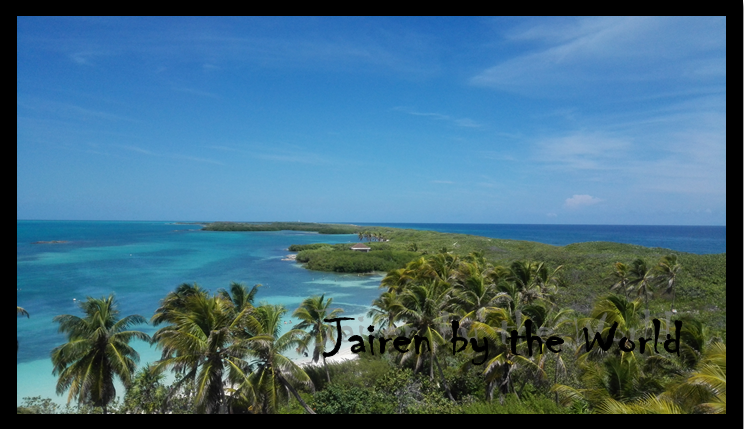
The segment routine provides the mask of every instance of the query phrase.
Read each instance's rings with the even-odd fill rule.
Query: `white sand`
[[[357,354],[351,352],[350,347],[344,347],[346,342],[342,342],[342,346],[340,350],[333,356],[326,358],[326,363],[332,363],[341,362],[358,358]],[[307,358],[299,359],[294,359],[294,362],[300,366],[315,365],[322,365],[323,363],[322,357],[320,357],[317,363],[313,363],[311,357]]]

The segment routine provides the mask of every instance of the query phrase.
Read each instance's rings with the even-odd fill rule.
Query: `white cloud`
[[[574,195],[570,198],[566,199],[564,206],[567,208],[576,208],[594,205],[604,200],[588,195],[584,194],[585,195]]]

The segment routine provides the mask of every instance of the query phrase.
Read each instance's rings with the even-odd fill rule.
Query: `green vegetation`
[[[350,273],[366,273],[374,271],[390,271],[400,269],[417,258],[444,253],[460,257],[475,253],[497,266],[509,266],[516,261],[541,261],[545,267],[563,267],[556,274],[555,284],[560,286],[560,293],[555,296],[555,303],[561,307],[569,307],[584,314],[590,311],[592,302],[611,290],[643,298],[644,303],[651,313],[662,315],[671,310],[673,305],[701,319],[704,323],[725,335],[726,311],[726,254],[702,255],[683,253],[672,254],[668,249],[651,248],[635,245],[607,242],[591,242],[571,244],[566,246],[553,246],[535,242],[498,239],[467,235],[382,227],[366,227],[363,232],[357,228],[357,234],[378,234],[390,241],[365,243],[373,250],[369,252],[351,251],[348,244],[327,244],[319,243],[289,246],[291,251],[298,251],[297,260],[310,270]],[[667,278],[665,286],[654,287],[656,299],[645,300],[647,285]],[[618,278],[617,269],[624,270],[625,279]],[[646,280],[638,280],[638,275],[647,274]]]
[[[358,360],[333,363],[319,360],[336,340],[334,326],[323,321],[341,314],[324,295],[306,298],[292,316],[299,322],[282,335],[280,323],[287,310],[281,306],[254,303],[259,288],[234,283],[213,295],[195,284],[183,284],[164,297],[151,322],[162,326],[152,339],[162,350],[162,360],[133,374],[136,357],[127,352],[125,364],[100,363],[90,356],[107,356],[92,350],[127,350],[127,339],[146,335],[122,329],[142,320],[138,315],[117,321],[112,299],[81,302],[87,318],[55,317],[71,341],[53,352],[56,373],[60,374],[59,391],[70,387],[70,397],[78,398],[78,407],[63,409],[42,398],[25,398],[17,413],[218,413],[444,413],[726,413],[726,255],[669,254],[666,250],[611,243],[585,243],[559,247],[535,243],[416,231],[371,228],[359,233],[360,239],[371,239],[369,253],[354,252],[345,245],[314,244],[293,247],[309,268],[319,267],[341,271],[367,270],[371,260],[391,264],[368,314],[373,320],[369,335],[348,338],[360,352]],[[122,404],[114,401],[108,383],[116,373],[128,388]],[[312,356],[314,364],[300,367],[283,354],[289,349]],[[596,332],[613,342],[607,350],[588,345],[582,329],[586,328],[589,342]],[[653,323],[643,315],[648,308],[652,318],[662,319],[660,344],[653,346]],[[84,379],[77,369],[87,362],[97,367],[97,379]],[[666,351],[663,342],[667,330],[671,338],[680,338],[679,353]],[[396,348],[389,341],[383,354],[380,338],[407,338]],[[551,336],[561,338],[560,354],[548,349]],[[163,384],[164,371],[171,370],[177,379],[169,386]],[[641,352],[639,337],[652,341]],[[527,330],[538,339],[531,345],[526,338]],[[682,320],[681,329],[671,321]]]
[[[343,310],[339,309],[331,310],[332,298],[324,300],[324,295],[307,298],[303,301],[297,310],[293,313],[293,317],[300,320],[297,329],[305,330],[311,329],[302,340],[298,352],[303,353],[307,356],[307,351],[311,343],[314,345],[312,355],[312,361],[316,364],[321,356],[322,356],[328,382],[331,383],[330,374],[327,366],[326,357],[323,355],[326,351],[326,345],[329,341],[332,345],[336,343],[335,326],[324,321],[327,319],[332,319],[337,317]]]
[[[71,315],[56,316],[53,321],[60,324],[59,331],[67,335],[68,342],[53,349],[51,356],[55,375],[60,375],[56,390],[58,395],[69,389],[68,404],[73,398],[80,404],[87,404],[101,408],[106,415],[108,405],[116,396],[113,380],[116,375],[126,388],[130,385],[139,356],[129,344],[132,339],[150,340],[149,336],[141,332],[127,330],[133,325],[145,323],[145,319],[137,314],[118,319],[119,312],[115,303],[113,295],[104,298],[96,299],[89,297],[79,305],[85,314],[84,318]]]
[[[412,252],[391,250],[373,250],[369,252],[362,252],[350,250],[348,244],[344,245],[324,246],[311,250],[302,250],[297,255],[297,262],[304,263],[308,269],[319,271],[329,271],[343,273],[370,273],[376,271],[389,271],[401,267],[418,255]]]
[[[321,234],[354,234],[359,228],[358,226],[342,224],[326,224],[299,222],[282,222],[260,223],[219,222],[215,222],[208,224],[201,229],[205,231],[274,231],[289,230],[298,231],[317,232]]]

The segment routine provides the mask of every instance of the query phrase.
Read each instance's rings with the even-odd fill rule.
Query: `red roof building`
[[[350,247],[350,249],[356,251],[368,252],[372,249],[371,248],[361,243],[357,243]]]

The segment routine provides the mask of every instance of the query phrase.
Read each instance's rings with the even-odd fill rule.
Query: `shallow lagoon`
[[[83,300],[86,296],[101,297],[115,292],[122,315],[139,314],[149,319],[163,297],[179,284],[196,282],[213,291],[228,287],[231,281],[242,282],[249,286],[258,283],[263,284],[256,300],[285,305],[288,309],[287,321],[291,320],[291,313],[303,299],[315,294],[323,294],[334,299],[334,305],[344,309],[346,316],[362,317],[371,302],[379,293],[378,287],[382,276],[362,276],[311,272],[290,261],[283,261],[289,245],[322,241],[332,243],[357,242],[356,235],[322,235],[299,232],[204,232],[196,230],[199,226],[157,222],[51,222],[17,221],[17,302],[31,314],[31,318],[17,318],[17,336],[21,346],[17,356],[17,404],[26,396],[52,397],[63,403],[66,398],[56,396],[54,389],[56,384],[49,355],[52,348],[64,342],[51,318],[60,314],[80,315],[76,300]],[[141,355],[141,364],[159,359],[158,351],[143,342],[135,346]],[[68,244],[31,244],[37,241],[68,240]],[[156,328],[142,325],[140,329],[152,335]]]

